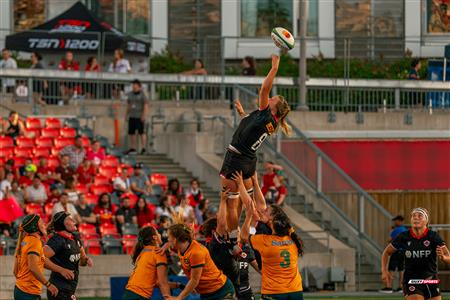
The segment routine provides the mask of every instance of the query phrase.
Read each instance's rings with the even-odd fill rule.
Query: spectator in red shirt
[[[68,155],[62,155],[61,157],[61,161],[60,166],[57,167],[55,171],[56,175],[56,180],[61,183],[65,185],[66,181],[70,178],[73,178],[75,174],[76,175],[75,171],[70,165],[70,160]]]
[[[178,204],[178,201],[184,193],[183,189],[178,179],[177,178],[173,178],[169,180],[168,185],[168,189],[166,193],[169,199],[170,205],[174,206]]]
[[[52,168],[48,167],[48,159],[45,157],[40,157],[38,166],[37,173],[43,183],[49,185],[53,184],[55,181],[55,176],[54,171]]]
[[[272,186],[273,188],[274,186],[273,178],[277,175],[276,171],[280,171],[284,169],[279,165],[273,164],[273,163],[269,161],[264,164],[265,171],[266,171],[263,176],[263,183],[261,189],[261,190],[264,196]]]
[[[145,198],[141,197],[136,204],[135,208],[137,219],[138,227],[140,228],[149,223],[155,223],[156,215],[155,210],[156,210],[155,206],[146,202]]]
[[[265,195],[266,200],[268,204],[274,204],[278,206],[282,206],[284,202],[285,198],[287,194],[287,189],[284,182],[283,178],[278,175],[273,178],[274,186],[270,187],[268,191]]]
[[[84,159],[83,163],[79,166],[77,170],[78,178],[78,182],[81,184],[86,185],[90,185],[94,180],[96,174],[96,170],[92,163],[92,161],[88,159]]]
[[[85,66],[85,71],[88,72],[98,72],[100,71],[100,67],[97,61],[96,57],[92,56],[88,58],[86,68]],[[96,98],[95,97],[97,93],[97,84],[93,83],[88,83],[84,85],[86,90],[86,95],[88,99],[92,98]]]
[[[58,66],[59,71],[60,70],[71,71],[79,71],[79,66],[78,62],[74,60],[72,51],[67,51],[65,55],[65,58],[62,59]],[[75,83],[71,82],[63,82],[61,85],[61,93],[65,104],[68,104],[68,100],[73,96],[75,91],[78,93],[80,92],[80,87],[75,85]]]
[[[101,163],[102,161],[105,157],[105,151],[101,146],[99,142],[95,140],[92,142],[91,149],[87,151],[86,158],[93,161],[93,163],[97,168]]]
[[[52,203],[54,204],[60,201],[61,193],[61,191],[56,184],[54,184],[50,186],[50,194],[47,200],[47,203]]]
[[[111,202],[111,198],[109,194],[110,193],[104,193],[99,196],[98,203],[94,208],[94,211],[93,211],[96,216],[99,223],[108,223],[115,224],[116,219],[115,215],[116,211],[116,206]]]

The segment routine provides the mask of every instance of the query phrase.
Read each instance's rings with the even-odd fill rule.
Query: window
[[[318,35],[318,1],[320,0],[307,0],[306,3],[306,8],[308,12],[307,29],[307,36],[310,37],[317,37]],[[298,16],[297,20],[298,28],[297,36],[300,36],[300,19],[301,13],[300,11],[301,5],[299,0],[298,11]]]
[[[425,15],[426,13],[426,27],[425,32],[431,35],[446,34],[450,33],[450,2],[446,0],[426,0]]]
[[[241,35],[244,37],[265,37],[269,36],[273,27],[283,27],[292,32],[293,26],[292,10],[293,6],[292,0],[241,0]]]
[[[14,0],[14,31],[17,32],[25,30],[30,29],[41,24],[45,22],[45,8],[46,0]]]
[[[150,26],[150,0],[91,0],[88,2],[91,6],[87,6],[100,18],[110,24],[119,30],[131,35],[148,34],[150,31],[149,24]]]

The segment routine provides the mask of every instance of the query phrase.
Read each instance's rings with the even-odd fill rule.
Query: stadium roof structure
[[[98,19],[84,4],[79,1],[64,12],[52,19],[32,29],[7,36],[5,46],[11,50],[30,52],[62,52],[66,51],[81,52],[98,52],[107,53],[119,48],[129,53],[148,56],[150,44],[134,37],[126,35],[102,20]]]

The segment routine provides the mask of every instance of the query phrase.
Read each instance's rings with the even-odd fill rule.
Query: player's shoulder
[[[431,229],[429,229],[427,233],[427,237],[433,239],[441,239],[441,238],[438,232]]]

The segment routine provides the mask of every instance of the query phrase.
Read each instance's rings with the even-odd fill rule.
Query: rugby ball
[[[293,49],[295,44],[295,41],[293,35],[287,30],[281,27],[276,27],[272,30],[271,35],[271,37],[276,46],[282,49],[289,50]]]

